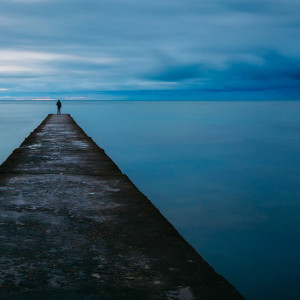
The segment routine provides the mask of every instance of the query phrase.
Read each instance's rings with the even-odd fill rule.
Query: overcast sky
[[[300,0],[292,0],[150,0],[0,0],[0,99],[44,99],[52,98],[73,99],[188,99],[300,99]]]

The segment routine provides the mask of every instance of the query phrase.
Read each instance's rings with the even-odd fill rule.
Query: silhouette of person
[[[60,110],[61,110],[62,105],[60,100],[58,100],[56,104],[57,106],[57,114],[61,114]]]

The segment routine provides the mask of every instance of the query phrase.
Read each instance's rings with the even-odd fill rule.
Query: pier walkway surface
[[[215,272],[177,232],[174,228],[120,170],[108,156],[84,132],[69,115],[48,115],[38,128],[13,152],[0,168],[0,299],[169,299],[244,299],[233,286]]]

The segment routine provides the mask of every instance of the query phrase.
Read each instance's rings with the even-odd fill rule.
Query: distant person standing
[[[61,110],[62,105],[60,100],[58,100],[56,104],[57,106],[57,114],[61,114],[60,110]]]

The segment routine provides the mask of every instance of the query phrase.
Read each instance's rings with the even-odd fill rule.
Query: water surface
[[[300,279],[300,243],[299,239],[300,227],[300,187],[300,162],[299,158],[300,146],[300,103],[283,101],[271,102],[137,102],[107,101],[83,102],[65,101],[61,112],[70,113],[76,121],[107,153],[138,187],[150,199],[214,269],[228,279],[248,299],[300,299],[298,284]],[[13,102],[0,101],[0,161],[4,160],[45,117],[49,113],[55,113],[55,102]]]

